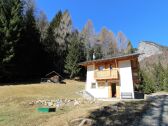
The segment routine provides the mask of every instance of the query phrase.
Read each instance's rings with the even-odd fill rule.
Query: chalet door
[[[116,97],[116,83],[112,83],[111,88],[112,86],[111,90],[112,88],[112,97]]]
[[[116,87],[116,83],[109,83],[108,93],[109,97],[109,98],[116,97],[116,92],[117,94]]]

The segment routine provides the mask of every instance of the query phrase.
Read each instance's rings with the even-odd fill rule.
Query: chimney
[[[93,53],[93,60],[95,60],[95,50]]]

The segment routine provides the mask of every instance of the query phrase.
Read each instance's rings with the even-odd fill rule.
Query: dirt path
[[[143,115],[141,120],[134,125],[139,126],[168,126],[168,95],[161,95],[159,96],[154,96],[153,98],[154,100],[152,102],[150,107],[148,108],[151,108],[147,110]]]

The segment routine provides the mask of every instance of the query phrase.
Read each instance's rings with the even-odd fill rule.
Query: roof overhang
[[[131,59],[136,57],[136,58],[140,55],[142,54],[138,53],[133,53],[131,54],[119,55],[111,57],[111,58],[100,59],[87,61],[79,63],[79,65],[84,66],[91,65],[96,63],[107,62],[115,60],[122,60],[127,59]]]

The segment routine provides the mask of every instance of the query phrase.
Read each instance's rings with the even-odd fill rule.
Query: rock
[[[34,105],[34,102],[32,101],[28,103],[30,104],[28,105]]]
[[[51,80],[47,80],[48,83],[51,83]]]
[[[162,52],[162,47],[159,45],[153,42],[143,41],[139,43],[138,49],[138,53],[142,53],[142,55],[140,55],[138,59],[139,59],[139,61],[143,60],[144,58],[149,57],[153,55],[161,54]]]
[[[44,104],[46,106],[49,104],[45,101]]]
[[[59,108],[60,106],[60,104],[56,104],[56,108]]]
[[[79,105],[80,104],[79,101],[75,100],[74,105],[75,106]]]
[[[48,102],[48,106],[53,106],[53,102]]]
[[[28,103],[31,105],[35,104],[40,105],[49,106],[49,107],[53,106],[57,108],[58,108],[65,105],[72,106],[74,105],[75,106],[79,105],[81,102],[80,101],[82,100],[78,99],[79,100],[75,99],[76,100],[72,99],[61,99],[51,100],[45,99],[47,100],[37,100],[33,102],[33,101]]]
[[[38,101],[37,99],[36,104],[39,104],[39,100]]]

